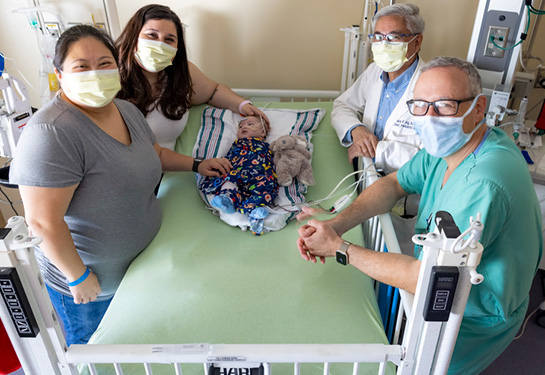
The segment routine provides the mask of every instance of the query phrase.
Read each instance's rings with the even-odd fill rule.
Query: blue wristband
[[[86,270],[82,276],[81,276],[77,279],[67,284],[71,287],[76,286],[83,282],[88,277],[90,273],[90,269],[88,268],[86,268]]]

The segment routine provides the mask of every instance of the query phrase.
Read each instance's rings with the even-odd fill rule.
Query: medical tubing
[[[543,15],[545,14],[545,10],[541,10],[534,7],[532,3],[532,0],[525,0],[525,4],[529,9],[531,12],[537,15]]]
[[[80,284],[84,281],[86,280],[90,273],[90,269],[87,267],[85,272],[84,272],[82,276],[81,276],[77,279],[67,284],[71,287],[76,286]]]
[[[36,94],[40,94],[35,88],[27,79],[24,75],[18,68],[16,65],[16,60],[12,58],[6,56],[0,52],[3,56],[3,57],[7,63],[8,62],[12,61],[13,66],[9,68],[11,69],[12,68],[16,70],[28,86],[32,88]],[[6,72],[7,74],[8,67],[6,64],[4,67],[4,72]]]
[[[0,202],[5,203],[9,203],[16,216],[20,216],[19,215],[17,211],[14,206],[14,202],[12,202],[8,196],[3,190],[0,186],[0,191],[4,196],[7,200],[7,202],[0,199]]]
[[[350,195],[354,194],[355,191],[357,191],[357,185],[366,178],[364,175],[365,172],[377,173],[378,174],[375,170],[371,169],[364,169],[362,170],[354,171],[344,177],[334,188],[326,197],[317,200],[307,201],[306,203],[310,205],[315,205],[319,206],[319,203],[329,199],[333,196],[336,191],[345,180],[357,173],[361,173],[363,175],[359,179],[340,191],[341,194],[355,185],[354,191]],[[304,204],[305,202],[299,203],[294,203],[287,205],[275,206],[279,208],[293,207],[297,207]]]
[[[499,128],[510,125],[515,124],[515,122],[513,121],[509,122],[506,123],[502,124],[501,124],[497,126],[494,127]]]
[[[316,205],[322,208],[324,208],[319,205],[319,203],[324,201],[330,199],[343,181],[354,174],[359,172],[359,170],[348,175],[339,182],[335,188],[325,197],[320,199],[308,201],[306,202],[294,203],[286,205],[277,206],[275,206],[279,208],[294,207],[298,207],[305,204],[312,205]],[[361,180],[360,178],[358,181],[354,182],[339,192],[339,194],[340,194],[351,188],[352,186],[356,185],[354,190],[357,190],[357,184],[359,184]],[[353,194],[352,192],[351,195]]]
[[[373,170],[365,169],[363,170],[355,171],[345,176],[335,187],[327,196],[321,199],[317,200],[309,201],[309,205],[312,201],[312,204],[318,203],[326,200],[331,198],[336,191],[344,181],[353,175],[361,172],[362,173],[362,177],[357,181],[351,184],[339,193],[342,193],[350,188],[354,185],[356,185],[354,192],[355,191],[357,190],[357,184],[358,184],[365,179],[363,172],[373,172],[377,173]]]
[[[517,124],[524,125],[525,121],[526,112],[528,100],[526,96],[521,99],[521,100],[515,122]]]
[[[520,53],[519,56],[519,60],[520,64],[524,71],[535,72],[539,70],[543,67],[543,62],[540,57],[531,56],[523,57],[523,53]],[[533,59],[539,61],[539,65],[534,69],[529,69],[524,63],[524,59],[530,60]]]
[[[512,49],[514,48],[520,44],[526,39],[530,24],[530,16],[531,10],[529,6],[527,6],[527,11],[528,15],[527,18],[528,18],[526,26],[525,32],[520,34],[520,40],[515,44],[511,46],[507,47],[501,47],[496,44],[494,40],[494,36],[492,35],[490,36],[490,40],[496,48],[498,48],[502,50],[507,50]],[[531,12],[535,14],[537,13],[533,12]]]
[[[538,311],[539,307],[535,308],[530,314],[528,314],[523,324],[520,334],[513,338],[513,340],[516,340],[522,337],[525,331],[526,326],[529,319]]]

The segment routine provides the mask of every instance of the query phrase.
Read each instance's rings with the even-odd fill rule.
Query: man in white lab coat
[[[413,128],[412,118],[405,102],[411,98],[414,86],[424,63],[418,57],[423,38],[424,22],[417,6],[412,4],[395,4],[381,9],[373,18],[373,34],[369,37],[375,62],[368,67],[352,86],[335,100],[332,115],[332,123],[343,145],[348,148],[349,161],[358,156],[375,158],[376,167],[388,173],[398,170],[405,162],[411,159],[422,146],[419,138]]]

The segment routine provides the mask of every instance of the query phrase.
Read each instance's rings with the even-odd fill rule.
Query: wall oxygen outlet
[[[505,50],[503,49],[506,45],[509,32],[509,27],[490,26],[488,32],[487,41],[485,45],[484,56],[502,58],[504,54]]]

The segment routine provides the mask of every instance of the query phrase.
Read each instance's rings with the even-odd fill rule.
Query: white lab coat
[[[343,146],[347,147],[352,145],[342,141],[348,130],[357,124],[362,124],[369,130],[374,133],[383,82],[380,77],[382,70],[373,62],[352,85],[334,101],[331,117],[333,126]],[[383,140],[379,142],[375,151],[375,165],[388,173],[398,170],[403,164],[409,160],[423,147],[419,137],[413,127],[412,117],[407,108],[406,101],[412,98],[414,87],[424,62],[420,58],[417,67],[404,94],[385,123]]]

